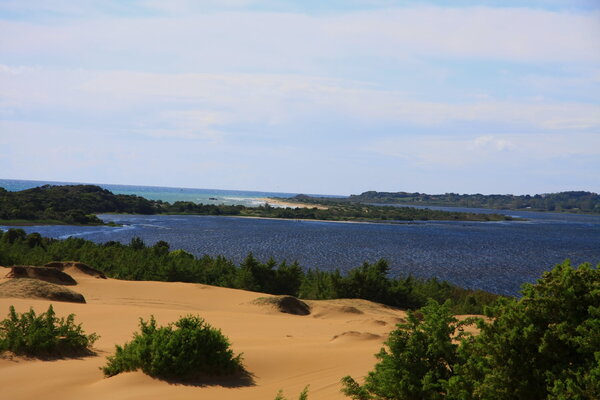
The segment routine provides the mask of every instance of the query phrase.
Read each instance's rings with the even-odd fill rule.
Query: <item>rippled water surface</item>
[[[368,224],[278,220],[204,216],[157,216],[101,215],[102,219],[124,225],[120,227],[41,226],[24,228],[29,232],[37,231],[46,236],[62,238],[77,236],[97,242],[116,240],[126,243],[133,237],[140,236],[148,245],[160,240],[170,242],[172,249],[181,248],[195,254],[224,255],[239,262],[250,252],[264,261],[272,256],[277,260],[299,261],[302,266],[326,269],[338,268],[344,270],[359,265],[364,261],[375,261],[381,257],[389,260],[394,274],[411,274],[423,277],[437,277],[468,287],[482,289],[504,294],[516,294],[522,283],[534,281],[544,271],[569,257],[575,265],[582,262],[600,263],[600,216],[523,212],[508,212],[508,214],[528,218],[528,222],[437,222],[390,224]]]

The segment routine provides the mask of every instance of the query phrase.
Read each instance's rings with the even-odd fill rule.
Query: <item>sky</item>
[[[297,0],[0,0],[0,178],[351,195],[368,190],[437,193],[498,193],[529,194],[576,190],[600,191],[600,0],[491,0],[487,1]]]

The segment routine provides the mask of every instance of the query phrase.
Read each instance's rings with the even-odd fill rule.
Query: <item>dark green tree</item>
[[[471,321],[459,321],[453,316],[448,304],[441,305],[432,299],[419,313],[409,312],[407,323],[402,323],[391,333],[386,345],[377,355],[379,361],[365,379],[365,384],[361,385],[349,376],[343,378],[343,392],[356,400],[421,399],[445,399],[446,383],[454,375],[453,367],[458,362],[457,353],[458,345],[452,339],[459,340],[464,336],[463,326]]]
[[[356,297],[382,303],[388,303],[390,300],[390,281],[387,277],[390,268],[388,263],[385,259],[381,259],[373,264],[366,262],[360,267],[352,269],[344,281],[342,288],[342,297]]]
[[[469,399],[600,399],[600,334],[600,270],[586,263],[574,269],[567,260],[542,276],[537,283],[524,285],[522,299],[506,299],[488,310],[489,323],[480,323],[480,335],[463,343],[462,351],[465,362],[457,368],[457,374],[451,381],[450,393],[456,398]]]
[[[156,255],[163,256],[169,253],[170,247],[169,243],[165,242],[167,241],[159,240],[161,241],[158,241],[152,246],[153,250]]]
[[[129,245],[132,249],[137,250],[141,250],[146,248],[144,241],[141,238],[137,237],[133,237],[130,242]]]
[[[24,241],[27,235],[23,229],[10,228],[9,230],[3,233],[2,237],[2,241],[9,244],[12,244],[18,241]]]
[[[295,262],[289,266],[284,260],[278,267],[275,273],[275,280],[272,294],[287,295],[298,297],[304,274],[301,267]]]
[[[27,234],[26,241],[27,245],[31,248],[38,246],[44,246],[44,242],[43,238],[39,233],[35,232],[28,235]]]

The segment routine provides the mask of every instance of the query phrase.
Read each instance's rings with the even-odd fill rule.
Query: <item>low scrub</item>
[[[253,301],[254,304],[263,305],[263,304],[272,306],[280,312],[285,313],[304,316],[305,315],[309,315],[311,311],[310,306],[306,303],[292,296],[276,296],[272,297],[259,297]]]
[[[134,333],[133,340],[121,347],[117,345],[115,355],[107,357],[108,363],[102,369],[106,377],[113,376],[122,372],[133,371],[140,369],[148,375],[164,379],[187,380],[219,375],[233,375],[244,372],[240,355],[235,356],[230,347],[229,341],[219,330],[212,327],[199,317],[190,315],[180,318],[177,322],[161,327],[157,327],[154,316],[147,322],[140,318],[140,333]]]
[[[74,323],[74,313],[64,318],[57,318],[51,304],[47,311],[37,316],[33,309],[21,314],[16,312],[13,306],[10,306],[8,317],[0,322],[0,352],[10,351],[16,354],[22,354],[32,356],[64,356],[75,355],[90,352],[90,348],[99,337],[94,333],[86,335],[79,324]]]
[[[308,384],[301,392],[299,395],[298,400],[308,400]],[[282,390],[279,390],[274,400],[288,400],[284,395]]]

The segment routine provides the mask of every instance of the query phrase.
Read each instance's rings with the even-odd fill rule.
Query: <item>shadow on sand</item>
[[[53,354],[45,353],[35,355],[26,353],[19,354],[8,351],[6,351],[0,355],[0,358],[6,360],[15,362],[37,360],[49,362],[65,360],[82,360],[89,357],[95,357],[100,356],[102,352],[96,351],[89,349],[83,349],[85,350],[69,351],[63,351],[58,354]]]
[[[254,378],[254,375],[249,372],[244,370],[233,375],[227,376],[210,376],[204,375],[189,379],[182,380],[176,379],[155,378],[173,385],[178,385],[200,387],[215,386],[219,386],[227,388],[236,388],[254,386],[256,385]]]

